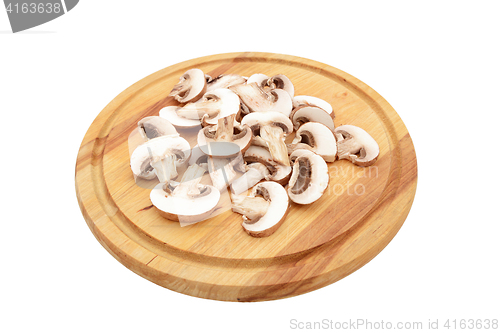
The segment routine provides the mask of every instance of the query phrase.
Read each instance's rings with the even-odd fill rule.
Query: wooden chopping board
[[[385,247],[401,227],[412,205],[417,183],[417,167],[415,151],[409,133],[396,112],[379,94],[359,80],[331,66],[307,59],[281,54],[247,52],[213,55],[182,62],[159,71],[139,81],[121,93],[102,110],[90,127],[83,140],[77,157],[75,181],[78,201],[85,220],[98,241],[119,261],[134,272],[157,284],[175,291],[202,298],[230,301],[259,301],[283,298],[301,294],[326,286],[350,274],[368,262]],[[373,167],[361,168],[343,160],[329,163],[330,184],[321,199],[310,205],[301,206],[293,204],[283,225],[269,238],[252,238],[241,228],[242,216],[222,208],[216,217],[181,229],[179,223],[163,219],[151,205],[149,194],[155,182],[137,185],[129,166],[130,151],[134,145],[134,130],[138,121],[144,117],[157,115],[163,107],[177,104],[168,94],[183,73],[190,68],[199,68],[213,77],[227,72],[247,76],[258,72],[269,75],[286,74],[295,85],[295,95],[311,95],[324,99],[332,105],[336,116],[334,125],[352,124],[365,129],[380,145],[380,157]],[[179,131],[194,147],[196,131]]]

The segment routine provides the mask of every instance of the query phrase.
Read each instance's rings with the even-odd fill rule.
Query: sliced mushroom
[[[255,82],[252,83],[236,85],[229,88],[237,94],[241,100],[243,104],[247,107],[250,112],[266,112],[273,111],[282,113],[288,117],[292,109],[292,100],[289,94],[285,90],[279,89],[275,89],[267,92],[263,89]]]
[[[319,199],[323,194],[329,182],[328,167],[326,163],[322,157],[309,150],[303,149],[297,149],[289,156],[294,161],[292,175],[291,175],[288,187],[288,195],[293,202],[300,204],[309,204]]]
[[[264,140],[274,160],[280,164],[285,165],[289,165],[289,162],[287,148],[284,140],[286,136],[293,131],[293,126],[289,118],[284,115],[284,114],[276,112],[260,112],[256,113],[251,113],[243,118],[241,124],[244,125],[248,125],[252,130],[254,136],[258,136]]]
[[[266,75],[262,74],[254,74],[248,78],[247,83],[248,84],[255,82],[258,86],[266,91],[277,89],[281,89],[286,91],[292,99],[294,96],[294,88],[293,84],[289,78],[282,74],[276,75],[270,78]]]
[[[246,152],[243,157],[246,162],[259,162],[265,165],[271,173],[263,178],[270,181],[274,181],[284,186],[289,180],[292,169],[290,166],[281,165],[274,161],[269,151],[265,148],[257,146],[250,146]]]
[[[207,92],[212,91],[216,89],[223,88],[228,88],[235,85],[242,84],[246,83],[247,79],[239,75],[233,74],[222,74],[217,77],[212,79],[208,81],[207,88]]]
[[[267,177],[271,175],[268,167],[262,163],[256,162],[249,165],[248,171],[238,178],[233,181],[231,185],[231,189],[234,194],[238,195],[246,191],[256,185],[258,182]]]
[[[290,79],[286,76],[282,74],[278,74],[268,79],[267,84],[268,87],[272,90],[277,89],[281,89],[286,91],[290,96],[293,100],[294,94],[294,86]]]
[[[199,99],[206,92],[207,86],[205,75],[202,70],[198,69],[190,69],[183,74],[180,78],[178,83],[174,86],[169,95],[174,97],[177,101],[181,103],[185,103]]]
[[[256,83],[259,87],[264,88],[266,85],[269,78],[267,75],[261,73],[257,73],[252,75],[247,79],[246,84]]]
[[[201,178],[206,171],[206,165],[200,165],[194,164],[189,167],[184,174],[180,183],[169,181],[166,183],[160,183],[150,192],[150,199],[152,203],[158,210],[161,216],[168,219],[181,222],[181,226],[190,224],[204,220],[210,217],[218,203],[220,198],[220,193],[214,186],[199,184]]]
[[[241,126],[241,125],[234,126],[235,113],[226,117],[218,119],[218,124],[206,127],[199,131],[197,141],[198,141],[198,145],[202,152],[210,156],[217,157],[231,157],[243,152],[249,147],[252,137],[252,132],[249,127],[245,125]]]
[[[145,141],[158,137],[167,135],[178,134],[175,128],[170,122],[163,118],[158,116],[151,116],[143,118],[138,122],[138,126],[139,132],[141,136]]]
[[[354,164],[360,166],[369,166],[375,163],[379,155],[379,147],[376,141],[364,130],[358,127],[351,125],[343,125],[336,128],[334,133],[337,139],[337,147],[339,159],[348,159]]]
[[[289,153],[290,153],[297,149],[307,149],[312,151],[319,155],[327,162],[333,162],[336,160],[337,148],[336,138],[331,130],[323,124],[314,122],[309,122],[302,125],[297,131],[294,139],[291,144],[287,145]]]
[[[312,96],[303,95],[293,96],[293,107],[294,109],[304,105],[311,106],[316,106],[321,108],[327,112],[329,114],[333,113],[333,109],[331,105],[327,102],[322,99]]]
[[[303,105],[293,110],[290,116],[295,130],[305,123],[310,122],[316,122],[321,123],[325,125],[333,132],[335,128],[333,118],[335,114],[329,114],[321,108],[316,106]]]
[[[274,182],[263,182],[256,185],[248,197],[242,196],[232,196],[232,210],[243,215],[243,221],[242,225],[245,231],[250,235],[254,237],[267,237],[274,233],[282,224],[288,212],[289,206],[288,196],[286,190],[280,185]]]
[[[160,180],[165,178],[174,179],[177,175],[177,167],[186,164],[190,156],[190,147],[188,142],[177,134],[158,137],[150,140],[137,147],[133,152],[131,156],[130,163],[132,171],[135,177],[146,179],[154,179],[157,174],[154,169],[153,163],[160,167],[159,163],[164,164],[166,170],[158,175]]]
[[[175,106],[168,106],[163,108],[159,112],[159,116],[165,119],[178,128],[183,129],[197,128],[201,128],[201,124],[200,120],[194,119],[189,119],[178,116],[177,111],[183,107]]]

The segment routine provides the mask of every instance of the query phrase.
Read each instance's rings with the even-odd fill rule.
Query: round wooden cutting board
[[[278,54],[249,52],[214,55],[186,61],[161,70],[141,80],[125,90],[103,109],[91,125],[83,140],[77,157],[75,181],[78,201],[85,220],[98,241],[119,261],[134,272],[159,285],[192,296],[225,301],[259,301],[283,298],[301,294],[326,286],[350,274],[368,262],[386,246],[401,227],[412,205],[417,183],[417,163],[412,141],[402,121],[388,102],[361,81],[333,67],[307,59]],[[198,68],[213,77],[225,73],[235,73],[246,77],[258,72],[269,75],[284,74],[294,83],[295,95],[311,95],[325,100],[333,106],[336,126],[351,124],[365,129],[380,145],[379,160],[371,167],[358,167],[344,160],[328,163],[330,182],[325,194],[313,204],[304,206],[293,204],[284,223],[272,236],[255,239],[244,232],[241,215],[231,212],[227,193],[220,210],[211,219],[181,228],[180,223],[161,218],[148,197],[155,181],[136,183],[129,166],[130,153],[136,145],[134,134],[137,122],[144,117],[158,115],[163,106],[178,105],[168,94],[183,73],[190,68]],[[194,147],[196,131],[179,131]]]

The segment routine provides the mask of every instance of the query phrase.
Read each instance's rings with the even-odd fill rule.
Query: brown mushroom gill
[[[295,162],[294,168],[299,168],[299,171],[297,179],[294,185],[290,191],[294,194],[300,194],[304,192],[308,188],[311,181],[311,168],[310,159],[303,157],[298,157]]]

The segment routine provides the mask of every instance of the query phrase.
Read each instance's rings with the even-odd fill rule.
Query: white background
[[[412,4],[395,1],[299,1],[108,1],[83,0],[67,15],[23,33],[11,34],[6,12],[0,9],[0,53],[1,167],[2,182],[1,215],[0,332],[151,332],[198,331],[265,332],[290,330],[290,320],[307,321],[363,319],[374,321],[424,321],[439,319],[440,326],[447,319],[500,319],[499,290],[499,178],[498,171],[500,64],[498,1],[454,2],[419,1]],[[88,127],[103,107],[125,88],[149,74],[181,61],[211,54],[243,51],[258,51],[290,54],[323,62],[343,70],[367,83],[391,103],[404,121],[415,143],[419,170],[417,194],[411,212],[397,236],[373,261],[339,282],[307,294],[283,300],[241,304],[199,299],[164,289],[132,273],[108,254],[91,234],[78,208],[74,186],[74,170],[78,148]]]

